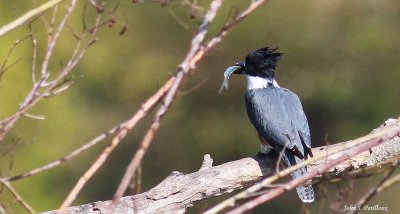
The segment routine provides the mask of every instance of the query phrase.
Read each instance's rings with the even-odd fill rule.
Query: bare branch
[[[38,115],[34,115],[30,113],[27,112],[26,111],[23,115],[29,118],[40,120],[44,120],[46,118],[44,116]]]
[[[0,180],[0,183],[7,188],[19,203],[30,213],[36,213],[32,208],[19,194],[8,182],[3,182],[5,181]]]
[[[400,162],[396,161],[392,164],[392,166],[389,170],[383,177],[381,181],[379,182],[377,186],[372,189],[356,203],[355,207],[363,207],[367,203],[378,193],[378,189],[382,187],[383,185],[390,177],[394,172],[399,163]],[[352,212],[353,213],[358,213],[361,211],[357,209]]]
[[[54,88],[58,87],[60,81],[62,81],[73,69],[77,64],[83,57],[90,46],[95,43],[98,28],[94,28],[94,29],[91,33],[91,37],[81,50],[81,43],[84,38],[89,32],[84,32],[81,37],[81,39],[76,46],[76,48],[70,59],[68,63],[56,77],[52,81],[48,82],[47,81],[49,74],[47,70],[48,61],[50,57],[55,44],[54,42],[65,25],[67,20],[67,19],[75,6],[77,0],[71,0],[71,4],[67,10],[67,12],[59,25],[58,29],[54,35],[50,37],[49,45],[46,54],[45,60],[44,60],[41,72],[41,77],[38,81],[34,83],[34,86],[28,94],[16,112],[1,122],[0,135],[0,142],[2,142],[7,134],[17,121],[21,115],[22,115],[29,109],[41,100],[52,92]],[[95,27],[101,20],[101,14],[98,14],[96,20]],[[40,88],[46,88],[42,93],[38,93]]]
[[[378,194],[379,193],[389,188],[398,183],[400,183],[400,174],[397,175],[389,179],[382,184],[377,190]]]
[[[348,152],[342,155],[338,158],[320,166],[315,170],[304,175],[298,178],[284,184],[280,187],[276,188],[241,205],[228,213],[231,214],[241,214],[249,211],[273,199],[278,197],[284,193],[294,189],[298,186],[305,183],[313,178],[326,172],[337,165],[346,161],[356,156],[361,153],[370,149],[384,142],[382,138],[372,138],[362,143],[366,144],[359,144],[355,149]],[[400,129],[398,129],[388,136],[386,139],[389,139],[400,134]],[[206,213],[212,213],[211,211]]]
[[[45,98],[47,98],[59,95],[68,90],[71,86],[75,84],[76,83],[72,81],[71,83],[66,84],[55,90],[49,92],[45,94],[44,95]]]
[[[219,34],[210,40],[204,48],[206,50],[207,50],[215,46],[215,44],[221,42],[222,39],[232,27],[238,24],[242,21],[249,15],[253,12],[264,3],[268,0],[258,0],[256,1],[252,1],[252,2],[249,7],[238,16],[230,22],[224,25]]]
[[[167,86],[169,91],[164,97],[163,104],[160,108],[157,113],[153,124],[147,133],[142,141],[143,145],[150,143],[159,126],[159,122],[168,110],[173,101],[179,87],[182,82],[184,76],[191,70],[195,68],[197,63],[203,58],[204,54],[221,41],[220,39],[227,33],[229,29],[238,23],[242,20],[256,8],[261,5],[262,1],[252,2],[250,9],[245,10],[241,16],[229,23],[223,28],[222,34],[218,34],[219,40],[211,40],[209,43],[208,42],[205,49],[201,44],[206,32],[207,27],[210,23],[214,15],[212,14],[206,15],[203,24],[199,27],[199,32],[193,39],[191,48],[188,54],[183,62],[180,66],[178,71],[176,75],[170,79],[168,82],[173,78],[174,79],[171,85]],[[110,152],[117,146],[112,143],[109,147],[108,146],[95,162],[92,166],[78,182],[74,188],[71,192],[68,198],[63,203],[62,207],[65,207],[65,202],[73,199],[79,191],[77,190],[83,187],[87,180],[86,179],[90,178],[92,173],[96,172],[95,168],[100,167],[105,159],[102,158],[107,158]],[[165,85],[162,87],[166,87],[166,83]]]
[[[49,40],[50,38],[47,49],[44,61],[43,62],[41,72],[42,77],[40,78],[46,78],[48,71],[48,65],[50,61],[50,57],[52,56],[55,45],[69,18],[72,12],[76,5],[77,0],[71,0],[71,4],[67,10],[60,23],[57,30],[54,35],[50,35]],[[37,87],[41,87],[40,83]],[[54,16],[53,19],[52,23],[54,23]],[[43,80],[39,81],[43,83]]]
[[[7,66],[7,64],[10,58],[12,53],[13,53],[15,49],[20,43],[29,38],[29,35],[21,39],[16,40],[9,50],[7,54],[5,59],[4,59],[3,63],[0,68],[0,80],[5,72],[20,61],[20,58],[18,59],[14,62]]]
[[[91,141],[67,155],[57,160],[46,165],[22,174],[2,179],[7,182],[9,181],[13,181],[29,177],[51,169],[58,166],[64,162],[72,159],[81,153],[95,145],[100,142],[108,136],[113,134],[117,131],[119,131],[122,126],[125,122],[119,125],[100,135]],[[190,64],[194,65],[198,63],[202,58],[206,52],[210,50],[217,44],[218,44],[234,24],[232,23],[239,23],[235,20],[230,23],[226,24],[218,35],[209,41],[206,46],[200,49],[194,58],[190,63]],[[22,113],[18,113],[5,120],[7,121],[2,124],[6,124],[11,121],[17,117]],[[163,87],[171,87],[170,82],[176,77],[171,77]],[[0,132],[0,143],[5,135]],[[142,108],[134,115],[142,114]],[[254,10],[254,6],[249,7]],[[248,13],[249,9],[244,12]],[[83,56],[83,53],[79,54]]]
[[[154,121],[150,128],[145,135],[140,145],[140,148],[137,150],[122,179],[113,198],[114,198],[113,202],[110,207],[110,212],[114,209],[118,202],[125,192],[131,180],[134,173],[140,165],[142,160],[157,132],[160,126],[160,122],[162,118],[167,112],[172,103],[175,96],[183,78],[184,74],[189,72],[189,70],[194,69],[189,66],[189,63],[192,59],[202,43],[210,25],[214,19],[219,9],[223,2],[223,0],[214,0],[210,5],[210,7],[205,16],[204,20],[202,24],[199,28],[197,34],[193,37],[190,50],[180,67],[181,69],[176,76],[176,78],[172,86],[166,95],[163,101],[163,105],[159,109],[156,114]]]
[[[111,209],[112,210],[116,203],[126,190],[131,179],[152,141],[159,128],[161,119],[166,113],[171,105],[183,78],[189,71],[195,68],[197,64],[207,51],[220,41],[223,36],[227,33],[230,28],[240,22],[265,1],[259,1],[251,4],[248,9],[244,11],[241,15],[231,22],[225,25],[219,34],[206,44],[206,48],[202,47],[201,44],[207,31],[208,26],[214,18],[219,7],[222,3],[222,1],[213,1],[210,6],[210,8],[206,14],[203,23],[199,28],[198,32],[192,40],[192,45],[190,50],[185,59],[181,64],[174,83],[164,100],[163,106],[161,106],[157,113],[153,123],[140,144],[142,145],[136,153],[127,169],[115,194]],[[219,37],[219,40],[214,39]]]
[[[29,26],[28,24],[29,30],[29,37],[31,41],[32,45],[32,58],[31,75],[33,85],[36,85],[36,67],[37,49],[37,41],[34,37],[32,27],[32,22],[29,22]]]
[[[102,141],[109,136],[112,135],[121,130],[121,127],[127,122],[124,122],[120,124],[101,134],[92,140],[65,156],[60,158],[57,160],[45,165],[25,173],[5,178],[1,179],[4,182],[10,182],[26,178],[40,173],[51,169],[62,164],[63,163],[72,159],[77,156],[83,152],[96,145],[100,142]]]
[[[64,1],[66,0],[51,0],[38,7],[29,11],[23,15],[16,19],[10,23],[0,28],[0,37],[19,26],[27,22],[36,16],[41,14],[47,10],[51,8]]]
[[[154,107],[165,94],[174,80],[172,77],[163,87],[159,89],[159,91],[147,100],[142,106],[140,110],[133,115],[131,119],[126,122],[121,128],[114,138],[109,146],[105,148],[105,149],[91,166],[79,180],[63,203],[60,209],[60,212],[68,206],[76,197],[79,192],[89,179],[106,160],[111,152],[112,152],[119,143],[121,139],[123,139],[128,133],[141,119],[147,115],[150,110]]]
[[[174,213],[182,213],[189,207],[193,206],[197,202],[215,196],[231,192],[235,190],[244,188],[259,181],[261,178],[272,176],[276,173],[276,164],[279,153],[272,152],[264,157],[246,158],[226,163],[216,166],[211,166],[212,159],[205,155],[203,162],[203,166],[196,172],[188,174],[183,174],[179,172],[173,172],[163,181],[155,187],[141,194],[121,198],[120,202],[114,211],[116,213],[126,213],[134,211],[136,213],[157,213],[161,212]],[[352,157],[347,161],[342,164],[330,169],[327,173],[322,175],[324,178],[333,179],[337,177],[343,177],[342,172],[346,171],[349,173],[356,172],[359,174],[352,174],[353,177],[364,176],[365,170],[356,170],[361,169],[371,170],[373,168],[381,168],[389,163],[397,160],[400,155],[400,137],[395,138],[384,142],[381,145],[374,147],[371,155],[368,151]],[[111,201],[95,202],[88,204],[68,208],[65,213],[87,212],[95,209],[103,213],[108,212]],[[317,171],[328,162],[321,160],[316,162],[313,166],[309,168],[309,172]],[[315,155],[328,154],[324,151],[332,149],[328,146],[311,149]],[[340,156],[351,154],[360,149],[360,145],[335,154]],[[387,131],[387,127],[377,132],[384,139],[388,138]],[[339,147],[343,147],[351,141],[347,142],[334,144]],[[268,187],[277,188],[282,187],[282,185],[271,185]],[[375,141],[379,139],[370,136],[368,138]],[[45,214],[55,213],[57,211],[52,211]],[[396,179],[390,183],[395,183]]]
[[[324,151],[319,153],[314,153],[314,157],[308,159],[291,167],[277,173],[273,176],[270,177],[240,193],[222,202],[206,212],[208,214],[221,212],[223,209],[234,206],[236,202],[241,199],[246,198],[250,195],[260,190],[264,187],[269,185],[279,179],[289,175],[292,172],[302,167],[304,167],[312,163],[316,163],[316,161],[321,160],[327,164],[334,163],[339,159],[347,158],[348,154],[338,156],[339,152],[354,148],[360,147],[367,142],[371,142],[375,143],[390,139],[394,137],[399,135],[400,131],[400,124],[396,121],[383,128],[383,129],[372,133],[363,137],[350,141],[326,148],[323,148]],[[314,171],[318,171],[319,169],[315,167]],[[327,161],[330,155],[332,159]],[[352,154],[351,158],[356,155]],[[323,166],[329,166],[328,164]],[[313,174],[315,178],[316,175]],[[359,151],[353,152],[355,153]],[[310,179],[304,180],[306,181]]]
[[[54,31],[55,24],[58,10],[58,5],[54,5],[56,6],[53,8],[52,18],[51,19],[50,26],[48,28],[48,39],[49,39],[48,43],[50,43],[50,41],[52,38]]]

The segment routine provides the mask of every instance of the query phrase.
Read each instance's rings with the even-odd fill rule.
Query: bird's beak
[[[219,91],[219,93],[222,93],[223,89],[228,89],[228,84],[230,75],[234,73],[235,74],[243,74],[244,72],[245,63],[243,62],[239,62],[241,63],[237,63],[233,66],[228,67],[224,73],[224,79]]]

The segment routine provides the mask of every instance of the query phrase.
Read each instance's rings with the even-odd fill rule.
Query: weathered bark
[[[136,195],[121,198],[120,203],[113,213],[184,213],[187,208],[192,206],[195,202],[243,188],[253,183],[258,181],[263,177],[271,176],[275,173],[278,155],[277,153],[272,152],[268,155],[263,157],[247,158],[225,163],[217,166],[212,167],[212,160],[209,155],[205,155],[202,166],[197,172],[186,174],[178,172],[172,172],[168,177],[155,187],[146,192]],[[371,171],[371,168],[378,168],[400,157],[400,137],[395,137],[374,148],[369,152],[365,152],[340,165],[330,170],[328,174],[324,176],[329,178],[341,176],[345,171],[355,176],[365,174],[365,170],[360,169],[368,169],[367,173]],[[66,213],[107,213],[107,209],[111,201],[104,202],[97,202],[71,207],[66,210]],[[309,172],[318,167],[325,162],[336,158],[349,151],[343,151],[313,164],[308,168]],[[313,148],[312,150],[314,154],[325,152],[331,148],[340,146],[344,143],[338,143],[338,144]],[[398,125],[396,120],[388,120],[383,126]],[[55,213],[55,211],[45,212],[49,214]]]

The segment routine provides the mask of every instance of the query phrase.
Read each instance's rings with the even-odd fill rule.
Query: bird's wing
[[[302,145],[304,148],[304,153],[306,157],[306,159],[308,155],[312,156],[311,149],[311,138],[310,131],[307,118],[305,114],[301,103],[297,95],[290,91],[291,90],[285,89],[283,87],[282,92],[286,95],[284,95],[286,99],[284,99],[285,107],[286,105],[287,112],[292,121],[294,125],[294,128],[298,133],[300,137]]]
[[[298,157],[304,158],[304,154],[307,154],[306,147],[310,146],[310,134],[307,121],[299,99],[295,94],[286,89],[271,87],[263,89],[257,89],[246,92],[246,104],[248,115],[250,120],[257,130],[266,140],[272,146],[280,152],[284,147]]]

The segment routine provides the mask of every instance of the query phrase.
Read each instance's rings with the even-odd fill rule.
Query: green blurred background
[[[181,93],[163,121],[159,132],[143,161],[142,172],[142,190],[146,190],[156,185],[172,171],[176,170],[186,173],[195,171],[200,167],[203,155],[209,153],[216,164],[255,155],[258,150],[258,141],[255,131],[247,119],[244,103],[245,80],[241,77],[231,77],[230,89],[221,95],[218,92],[225,68],[242,59],[250,51],[265,46],[278,47],[285,57],[278,66],[277,79],[281,86],[288,88],[298,94],[301,99],[310,124],[314,147],[326,144],[326,139],[332,143],[352,139],[366,134],[389,118],[400,115],[400,47],[400,2],[395,0],[335,1],[295,1],[269,1],[229,33],[223,41],[204,58],[190,79],[181,89]],[[66,154],[108,129],[131,116],[140,106],[142,102],[159,88],[177,68],[189,49],[191,39],[202,18],[190,18],[191,8],[176,1],[163,7],[155,3],[134,4],[130,1],[122,1],[114,16],[118,22],[113,28],[103,27],[98,36],[99,40],[90,50],[74,71],[73,76],[79,79],[78,83],[62,95],[41,102],[29,112],[47,117],[42,121],[22,117],[0,147],[1,154],[17,141],[19,146],[0,157],[1,176],[8,176],[21,173],[45,164]],[[108,140],[57,168],[30,178],[14,182],[14,186],[38,212],[57,208],[79,178],[109,141]],[[134,129],[84,189],[74,204],[111,199],[125,169],[149,125],[152,119],[151,115]],[[3,76],[0,83],[0,117],[4,118],[14,112],[32,86],[30,75],[32,51],[31,45],[28,39],[19,45],[10,58],[10,62],[21,58],[20,62]],[[0,27],[31,9],[47,1],[12,1],[0,0]],[[295,193],[289,193],[272,203],[256,209],[255,214],[272,210],[276,213],[302,213],[301,205]],[[75,41],[67,28],[57,46],[50,67],[51,72],[58,72],[62,63],[66,63],[75,45]],[[227,19],[238,9],[243,10],[249,1],[225,1],[210,30],[208,37],[216,34]],[[28,27],[23,26],[0,38],[0,64],[15,41],[27,35]],[[389,208],[392,213],[400,212],[400,206],[395,199],[400,196],[397,187],[377,196],[370,204],[380,204]],[[379,180],[379,176],[358,180],[354,184],[354,193],[348,200],[348,204],[354,201]],[[38,61],[43,60],[47,36],[42,20],[37,20],[34,24],[35,35],[39,42]],[[82,11],[87,1],[80,1],[68,25],[79,33],[82,28]],[[17,213],[25,211],[11,199],[7,190],[1,190],[0,203]],[[320,194],[317,203],[309,207],[312,211],[325,213],[329,211],[328,204],[322,205],[325,197]],[[343,182],[327,186],[333,201],[337,190],[348,187],[349,183]],[[87,5],[87,22],[91,24],[96,13],[92,6]],[[219,200],[204,203],[188,212],[196,213]],[[106,1],[106,15],[110,13],[117,1]],[[126,23],[128,31],[122,35],[117,34]],[[200,5],[206,9],[210,1],[199,1]],[[63,4],[59,8],[60,16],[68,4]],[[45,19],[49,19],[52,13],[45,13]]]

